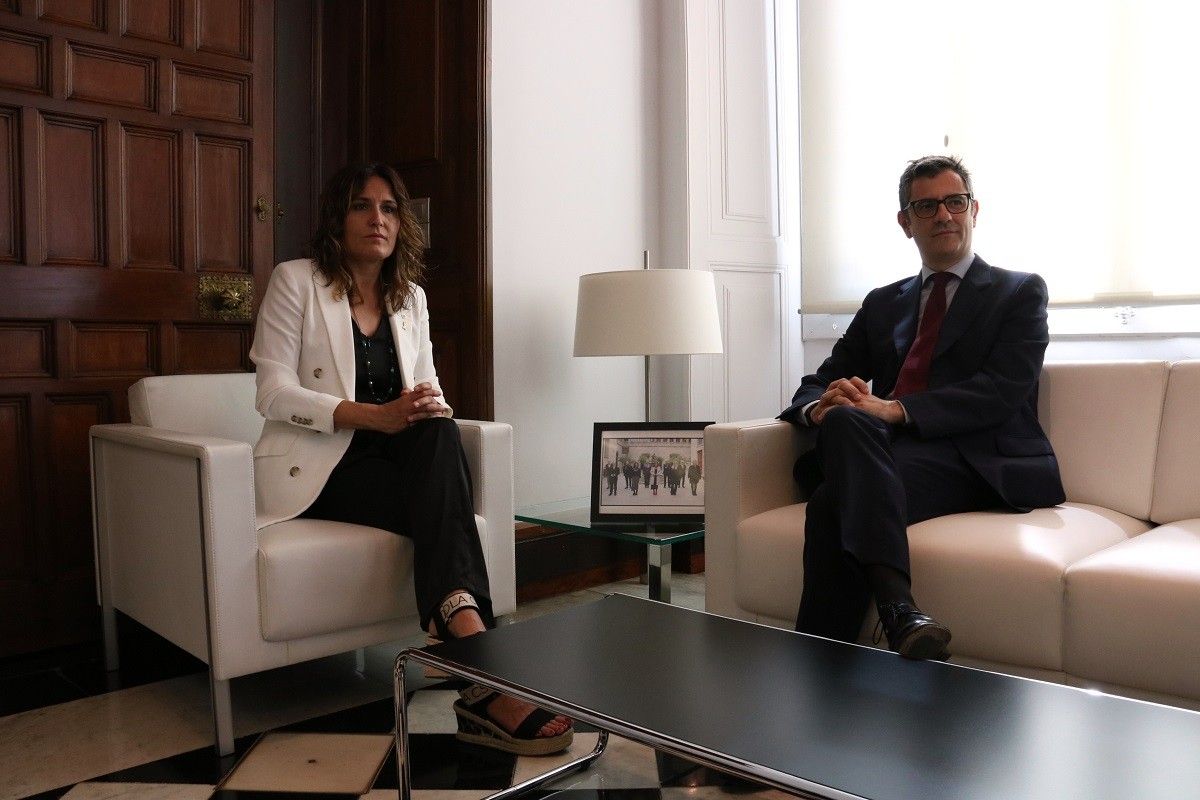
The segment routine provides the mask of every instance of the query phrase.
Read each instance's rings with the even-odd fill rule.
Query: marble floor
[[[242,800],[292,797],[307,798],[395,797],[395,758],[392,748],[391,666],[398,651],[423,640],[419,637],[368,649],[365,670],[358,672],[352,653],[233,680],[236,753],[220,759],[213,749],[207,678],[200,663],[159,641],[138,649],[151,654],[144,663],[123,664],[121,674],[105,675],[95,660],[60,658],[63,663],[30,664],[0,672],[0,798],[160,798]],[[580,725],[568,754],[531,760],[457,743],[451,703],[456,695],[447,685],[410,673],[413,783],[419,800],[464,800],[482,797],[545,770],[554,760],[572,758],[593,748],[596,732]],[[734,794],[776,795],[614,736],[605,755],[586,772],[564,777],[553,789],[570,797],[616,800],[670,800]],[[646,597],[646,587],[635,580],[606,585],[521,605],[510,618],[515,622],[617,592]],[[672,598],[676,605],[703,609],[703,575],[676,575]],[[126,634],[158,639],[146,631]]]

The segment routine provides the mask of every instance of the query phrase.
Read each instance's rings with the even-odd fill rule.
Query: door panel
[[[90,425],[127,419],[126,388],[142,375],[247,370],[253,311],[272,266],[272,218],[257,219],[255,197],[271,204],[273,145],[273,3],[247,0],[44,0],[21,3],[0,1],[0,283],[0,460],[0,657],[98,637],[91,535],[87,435]],[[212,288],[232,279],[252,288],[256,299],[232,315],[213,300]]]
[[[120,154],[121,206],[120,230],[124,253],[124,265],[131,268],[180,270],[182,266],[180,256],[179,170],[180,132],[122,125]]]

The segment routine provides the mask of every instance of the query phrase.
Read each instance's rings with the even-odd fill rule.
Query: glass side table
[[[651,524],[607,523],[591,523],[589,507],[549,510],[545,507],[531,506],[517,509],[515,516],[517,520],[553,529],[638,543],[646,546],[649,595],[650,599],[670,603],[671,595],[672,545],[704,537],[703,523],[688,523],[658,522]]]

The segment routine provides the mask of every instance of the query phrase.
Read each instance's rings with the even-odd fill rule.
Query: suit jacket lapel
[[[324,286],[324,279],[319,272],[314,271],[313,277],[315,293],[323,316],[335,366],[342,384],[343,398],[353,400],[356,375],[356,365],[349,303],[346,296],[335,300],[333,286]]]
[[[969,329],[984,301],[985,293],[992,281],[991,267],[980,258],[976,256],[966,275],[956,290],[943,322],[933,356],[935,359],[943,353]]]
[[[414,387],[414,367],[417,355],[417,351],[413,341],[413,316],[410,299],[406,301],[406,305],[390,317],[390,323],[394,340],[396,344],[400,368],[405,387],[410,389]]]
[[[902,285],[892,304],[893,326],[893,337],[898,366],[902,363],[915,337],[922,284],[919,274]]]

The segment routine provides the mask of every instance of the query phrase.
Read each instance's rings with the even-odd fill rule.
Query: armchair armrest
[[[485,544],[489,569],[489,579],[494,611],[497,615],[510,614],[516,607],[513,457],[513,434],[511,424],[463,419],[456,419],[472,480],[475,511],[486,520],[488,530]]]
[[[258,629],[253,463],[251,446],[244,442],[126,424],[93,426],[90,432],[95,545],[100,599],[104,607],[114,606],[209,664],[219,681],[238,671],[229,663],[238,659],[239,641]]]
[[[791,472],[797,455],[813,447],[816,433],[774,419],[755,420],[711,425],[705,429],[705,469],[706,473],[705,536],[706,611],[732,616],[737,615],[735,598],[736,538],[738,524],[746,518],[771,509],[793,504],[801,500]]]

